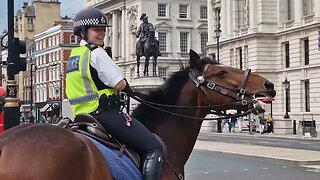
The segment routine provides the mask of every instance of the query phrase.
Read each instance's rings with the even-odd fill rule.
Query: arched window
[[[60,41],[59,35],[56,35],[56,44],[59,45]]]
[[[48,39],[48,47],[51,47],[52,45],[51,39],[52,40],[50,36]]]
[[[76,44],[77,43],[77,39],[75,35],[73,33],[70,37],[70,44]]]
[[[56,40],[54,39],[56,39],[54,35],[52,41],[52,46],[55,46],[56,44]]]

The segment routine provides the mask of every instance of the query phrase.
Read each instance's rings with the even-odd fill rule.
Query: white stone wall
[[[320,109],[318,101],[320,101],[320,65],[319,58],[320,52],[318,49],[318,27],[320,27],[320,1],[316,0],[313,7],[315,13],[307,16],[303,16],[303,5],[302,0],[295,0],[292,6],[292,15],[293,19],[288,20],[287,15],[287,1],[279,0],[249,0],[249,30],[235,30],[234,23],[234,1],[218,1],[221,6],[221,26],[222,34],[220,46],[220,62],[229,66],[238,67],[236,48],[248,46],[248,66],[251,70],[264,76],[274,83],[277,95],[273,104],[273,115],[277,118],[282,118],[285,112],[285,92],[283,82],[286,76],[290,82],[291,112],[289,112],[290,117],[298,121],[303,119],[308,120],[317,120],[318,132],[320,129]],[[310,85],[310,112],[305,112],[304,92],[304,88],[303,84],[305,79],[309,79]],[[285,62],[283,42],[289,42],[290,48],[290,67],[286,69]],[[304,52],[303,39],[309,38],[309,65],[304,65]],[[216,47],[216,38],[210,40],[205,54],[209,54],[217,52]],[[208,4],[212,4],[212,0],[208,0]],[[213,10],[213,5],[207,11]],[[216,21],[212,18],[207,21]],[[248,67],[244,64],[244,68]],[[207,30],[212,32],[212,29]],[[243,55],[243,62],[245,60]]]

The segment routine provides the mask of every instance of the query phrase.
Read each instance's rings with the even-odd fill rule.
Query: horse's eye
[[[222,71],[219,71],[217,75],[220,76],[224,76],[227,72],[224,70],[220,70]]]

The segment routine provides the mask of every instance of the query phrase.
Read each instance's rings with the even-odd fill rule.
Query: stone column
[[[168,31],[167,34],[167,49],[168,47],[167,52],[171,52],[172,54],[172,42],[171,35],[171,31]]]
[[[257,28],[257,1],[255,0],[249,0],[249,32],[256,32]]]
[[[105,32],[106,35],[104,39],[104,46],[106,47],[110,46],[109,37],[110,31],[110,27],[106,27],[106,34]],[[106,16],[108,24],[110,23],[110,18],[109,20],[108,13]]]
[[[314,17],[316,21],[320,21],[320,1],[318,0],[314,0],[315,6],[314,7],[315,17]]]
[[[122,7],[121,10],[122,14],[121,31],[121,57],[124,58],[126,57],[125,53],[126,43],[125,44],[126,40],[126,36],[125,36],[127,32],[126,31],[126,14],[125,7]]]
[[[233,16],[234,18],[233,14],[234,8],[232,5],[232,3],[230,0],[226,2],[226,10],[228,10],[226,14],[227,14],[226,18],[227,28],[227,33],[226,33],[228,37],[231,37],[232,36],[232,32],[234,27],[234,24],[232,22]]]
[[[295,21],[294,24],[297,25],[301,25],[301,23],[303,15],[303,0],[295,0],[294,3],[294,17]]]
[[[214,24],[214,12],[213,7],[210,0],[207,1],[208,18],[208,44],[213,44],[214,35],[213,30],[215,29]]]
[[[226,7],[227,5],[225,0],[222,0],[221,3],[221,24],[222,38],[226,38],[227,32],[227,26],[229,25],[227,19],[227,18],[229,15]]]
[[[119,57],[119,40],[118,23],[118,14],[117,10],[113,10],[115,11],[112,11],[112,33],[113,37],[112,38],[112,56],[115,58]]]

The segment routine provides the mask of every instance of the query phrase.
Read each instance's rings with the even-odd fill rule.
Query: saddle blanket
[[[105,160],[106,164],[111,172],[112,177],[116,180],[142,180],[142,174],[131,160],[125,153],[120,157],[117,155],[118,151],[114,149],[108,148],[99,142],[91,138],[86,136],[99,150],[103,156]]]

